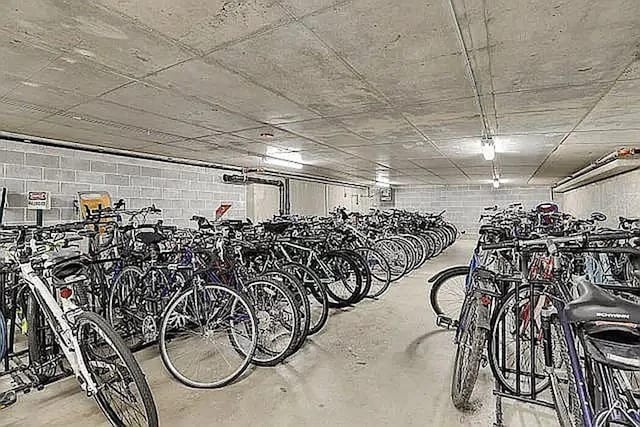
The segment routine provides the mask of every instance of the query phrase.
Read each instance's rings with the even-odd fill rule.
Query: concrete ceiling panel
[[[501,115],[509,113],[551,111],[558,110],[587,108],[595,104],[604,93],[609,85],[601,83],[596,84],[527,90],[495,94],[496,106]]]
[[[444,2],[427,3],[419,0],[406,0],[400,3],[383,0],[369,0],[348,2],[319,14],[307,17],[302,21],[307,25],[349,62],[360,73],[379,90],[395,103],[403,103],[427,100],[439,100],[471,96],[470,88],[466,80],[463,65],[449,12]]]
[[[43,44],[65,53],[70,52],[82,55],[89,59],[130,75],[139,76],[149,73],[186,59],[193,55],[173,43],[136,25],[134,21],[83,0],[69,0],[62,2],[54,0],[36,0],[30,1],[11,0],[0,3],[0,28],[29,40]]]
[[[4,99],[20,104],[41,106],[53,111],[64,110],[75,105],[85,102],[89,99],[88,96],[83,95],[67,90],[34,82],[35,81],[12,75],[6,74],[0,76],[0,91],[4,91]]]
[[[105,95],[103,99],[123,105],[170,118],[174,118],[201,127],[222,132],[228,132],[260,126],[260,123],[225,110],[213,104],[207,104],[193,97],[180,95],[167,90],[160,89],[148,84],[139,82],[124,87]]]
[[[155,75],[150,80],[166,87],[175,89],[184,94],[198,97],[231,110],[243,112],[248,116],[267,123],[281,123],[309,119],[316,117],[316,115],[291,101],[248,80],[235,73],[229,71],[214,63],[196,59],[174,66]]]
[[[597,130],[612,130],[635,129],[640,128],[640,79],[632,80],[618,81],[589,114],[576,130],[584,131]]]
[[[640,140],[640,125],[637,129],[621,130],[591,131],[580,131],[572,132],[567,138],[563,145],[582,144],[604,144],[609,145],[616,144],[620,144],[620,146],[637,146]]]
[[[634,0],[613,0],[609,2],[594,2],[587,0],[574,0],[561,3],[502,0],[488,4],[490,41],[497,46],[492,47],[492,66],[495,88],[499,92],[519,89],[582,84],[597,81],[613,81],[633,58],[637,49],[638,34],[637,29],[640,22],[640,3]]]
[[[193,0],[98,0],[98,2],[111,9],[131,17],[137,21],[159,32],[198,50],[206,52],[220,45],[249,35],[255,32],[263,31],[280,22],[288,19],[286,13],[275,1],[267,0],[245,1],[207,0],[209,1]]]
[[[429,139],[437,142],[445,139],[456,138],[475,137],[480,138],[483,129],[481,117],[478,113],[477,115],[461,117],[438,121],[434,120],[422,121],[419,116],[409,118]]]
[[[86,115],[103,119],[118,123],[139,127],[143,129],[147,129],[185,137],[198,137],[211,134],[211,130],[175,120],[168,119],[164,117],[105,101],[99,100],[95,100],[84,104],[80,105],[70,110],[70,114],[76,114],[80,116]]]
[[[123,75],[109,70],[94,62],[85,59],[82,55],[70,52],[61,56],[43,68],[32,76],[30,80],[43,84],[59,87],[85,95],[92,96],[97,96],[128,83],[133,80]]]
[[[640,79],[640,59],[638,59],[628,66],[626,70],[622,73],[621,80],[623,80]]]
[[[320,11],[331,6],[336,4],[343,3],[345,0],[281,0],[280,4],[298,17],[301,17],[314,12]]]
[[[384,99],[374,93],[362,79],[350,69],[320,40],[300,23],[292,23],[251,39],[215,52],[211,56],[221,63],[282,94],[313,111],[326,115],[342,114],[352,111],[364,111],[384,105]]]
[[[46,117],[40,125],[44,126],[48,123],[63,125],[67,127],[69,131],[69,140],[74,141],[73,135],[74,129],[84,130],[93,132],[97,134],[102,134],[119,137],[121,138],[123,149],[129,148],[129,140],[142,140],[152,142],[169,142],[182,139],[180,136],[157,132],[135,126],[127,125],[81,115],[76,115],[72,113],[64,113]]]
[[[24,38],[20,35],[9,31],[0,30],[0,75],[10,74],[28,78],[41,69],[53,61],[58,57],[59,53],[50,48],[25,42]]]
[[[386,112],[381,113],[370,113],[338,118],[339,122],[352,132],[376,144],[419,142],[424,141],[424,137],[400,113]]]
[[[548,133],[568,132],[572,130],[588,112],[588,108],[579,108],[577,109],[569,109],[549,111],[537,111],[507,114],[498,116],[498,132],[506,134],[527,133]]]
[[[94,145],[106,147],[130,150],[139,150],[149,145],[151,141],[145,141],[142,139],[125,138],[121,136],[108,133],[103,130],[95,131],[81,128],[77,126],[69,126],[69,124],[52,122],[53,121],[40,121],[27,125],[20,130],[30,135]]]
[[[22,104],[15,105],[6,103],[2,100],[0,100],[0,128],[4,131],[14,132],[20,130],[26,125],[36,122],[52,114],[52,113],[45,110],[38,110],[26,107]]]

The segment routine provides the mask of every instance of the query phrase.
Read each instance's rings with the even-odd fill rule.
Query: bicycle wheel
[[[366,261],[362,255],[355,251],[351,250],[341,250],[341,252],[352,259],[356,264],[362,278],[362,284],[359,296],[354,302],[354,304],[359,302],[365,298],[369,292],[372,284],[372,276]]]
[[[408,257],[402,246],[398,243],[390,239],[381,239],[374,242],[373,248],[383,255],[387,261],[390,267],[391,279],[392,282],[396,281],[403,277],[408,270]]]
[[[294,297],[294,301],[296,304],[296,308],[300,314],[300,329],[297,335],[298,339],[290,350],[291,354],[295,353],[303,344],[308,334],[310,327],[310,305],[304,288],[300,282],[295,276],[288,272],[280,270],[273,270],[263,273],[261,277],[273,280],[286,286]]]
[[[477,380],[478,375],[487,333],[485,329],[478,327],[477,320],[478,314],[481,304],[476,296],[471,295],[466,301],[467,306],[460,326],[452,379],[451,393],[452,401],[457,409],[464,410],[469,408],[470,399]]]
[[[295,297],[287,287],[282,284],[272,280],[261,278],[246,282],[243,286],[243,290],[248,297],[254,308],[258,322],[258,343],[252,361],[259,366],[275,366],[287,357],[294,345],[298,342],[301,329],[300,323],[301,319],[300,312],[296,307]]]
[[[367,296],[371,298],[377,298],[387,291],[391,282],[391,271],[388,263],[381,253],[374,249],[365,247],[361,247],[354,250],[363,256],[370,272],[371,278],[372,279],[370,288]]]
[[[572,427],[584,425],[580,401],[578,396],[575,377],[572,369],[567,347],[561,325],[557,317],[554,316],[550,326],[551,338],[556,344],[556,351],[552,351],[553,363],[553,369],[550,370],[550,376],[551,392],[560,427]]]
[[[532,366],[534,366],[535,386],[536,395],[548,387],[549,379],[545,372],[544,342],[542,338],[541,322],[534,320],[531,325],[532,313],[540,302],[550,304],[550,300],[544,295],[542,287],[535,285],[532,298],[530,286],[520,286],[517,293],[515,288],[510,291],[501,299],[499,304],[494,310],[490,326],[490,337],[488,345],[488,360],[494,376],[504,389],[521,396],[532,396],[531,385]],[[532,363],[531,354],[532,344],[535,359]],[[533,326],[533,337],[531,333],[531,326]],[[518,369],[520,375],[515,375]]]
[[[157,410],[149,387],[141,368],[124,342],[102,317],[93,312],[82,312],[76,319],[77,337],[81,354],[88,371],[98,388],[94,397],[105,415],[114,426],[158,426]]]
[[[403,234],[399,236],[411,244],[411,248],[414,253],[415,259],[413,269],[417,269],[426,261],[425,252],[425,248],[421,239],[415,236],[408,234]]]
[[[258,322],[248,298],[237,291],[222,285],[208,284],[191,288],[174,298],[165,311],[160,327],[160,351],[165,366],[174,377],[187,386],[199,388],[218,388],[226,385],[237,379],[249,366],[258,343]]]
[[[416,256],[416,252],[414,248],[412,243],[404,237],[396,236],[392,236],[391,239],[396,242],[400,244],[407,255],[408,264],[407,267],[407,271],[405,274],[415,269],[417,261]]]
[[[148,308],[146,301],[143,280],[144,274],[140,268],[133,266],[126,266],[115,279],[110,291],[107,309],[107,320],[116,331],[124,340],[128,347],[134,349],[138,347],[144,343],[143,330],[145,319],[149,317]]]
[[[425,231],[425,234],[429,235],[431,237],[432,241],[434,244],[434,252],[433,257],[439,256],[442,252],[444,248],[443,244],[442,237],[432,229]]]
[[[325,287],[321,280],[312,269],[302,264],[296,263],[289,263],[282,266],[284,270],[294,274],[303,285],[305,289],[310,308],[310,317],[311,323],[309,329],[308,335],[313,335],[322,329],[326,323],[328,318],[328,314],[329,304],[327,292]]]
[[[362,285],[362,277],[356,263],[351,257],[339,252],[329,252],[321,256],[321,264],[317,269],[321,271],[326,282],[327,293],[330,299],[329,303],[330,307],[338,308],[347,306],[356,302],[360,296],[360,292]]]
[[[4,357],[6,351],[7,345],[7,325],[3,314],[1,310],[0,313],[0,359],[1,361]]]
[[[458,320],[465,297],[465,291],[466,281],[469,270],[467,266],[453,269],[448,273],[438,278],[432,285],[430,293],[430,302],[433,310],[436,315],[446,317],[452,320]]]

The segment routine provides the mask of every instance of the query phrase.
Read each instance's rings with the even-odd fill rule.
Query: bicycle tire
[[[558,420],[561,427],[574,427],[584,425],[582,413],[576,385],[577,383],[571,366],[566,343],[564,339],[564,334],[558,318],[554,315],[550,326],[553,333],[554,331],[558,338],[559,352],[554,352],[553,357],[559,356],[562,363],[557,369],[554,362],[554,367],[553,371],[550,375],[551,392]],[[558,382],[554,377],[558,369],[563,370],[567,377],[562,383],[566,382],[567,390],[560,389]]]
[[[4,315],[0,309],[0,361],[4,358],[6,352],[8,336],[7,331],[7,324],[5,320]]]
[[[296,306],[300,313],[300,329],[297,337],[297,342],[290,348],[290,354],[294,353],[302,346],[308,335],[310,328],[311,316],[309,299],[306,296],[306,292],[303,286],[295,276],[290,273],[283,270],[268,270],[259,277],[275,280],[286,286],[292,292]]]
[[[451,396],[454,406],[460,410],[466,410],[470,408],[470,399],[476,384],[486,340],[487,330],[477,327],[474,318],[465,322],[466,327],[462,332],[457,345],[451,387]],[[468,301],[471,305],[469,307],[473,312],[466,311],[466,316],[472,315],[477,316],[477,309],[481,304],[476,297],[472,296]],[[469,353],[463,354],[464,350],[469,350]]]
[[[280,363],[289,355],[292,348],[299,340],[299,335],[301,328],[299,324],[301,322],[300,313],[296,308],[295,297],[287,287],[275,281],[264,278],[256,278],[243,284],[243,292],[249,299],[252,304],[258,320],[258,344],[251,361],[258,366],[274,366]],[[289,307],[289,314],[279,319],[281,326],[291,331],[291,338],[285,339],[284,344],[275,349],[268,346],[269,337],[266,336],[266,330],[271,327],[272,321],[277,315],[265,305],[268,301],[263,297],[265,293],[271,296],[278,291],[283,298],[281,304]]]
[[[518,392],[520,396],[532,396],[529,377],[521,376],[521,384],[519,388],[509,382],[504,373],[499,361],[500,355],[499,349],[504,345],[506,350],[507,344],[500,342],[499,322],[505,321],[507,315],[516,314],[522,319],[530,319],[530,313],[521,313],[522,309],[526,310],[531,307],[530,286],[522,286],[518,288],[519,295],[517,299],[520,305],[517,312],[509,304],[515,306],[516,296],[516,288],[512,289],[505,294],[493,311],[492,318],[490,324],[487,353],[489,364],[495,379],[504,389],[514,394]],[[532,369],[524,364],[530,356],[530,337],[526,337],[520,340],[520,355],[515,356],[521,360],[520,369],[527,373]],[[544,369],[544,354],[543,349],[539,344],[536,348],[536,367]],[[540,376],[546,378],[541,381],[536,381],[536,395],[549,387],[548,377],[544,376],[544,372],[540,372]],[[534,296],[537,304],[537,298],[544,295],[543,287],[539,285],[534,285]],[[515,326],[508,325],[505,332],[505,340],[507,331],[515,330]],[[529,325],[522,330],[524,335],[529,334]],[[515,371],[515,367],[508,367],[504,369]]]
[[[251,303],[245,295],[227,286],[215,284],[210,284],[197,288],[191,287],[174,298],[167,307],[162,320],[159,340],[161,356],[164,364],[168,371],[180,382],[190,387],[211,389],[223,387],[233,382],[245,372],[252,361],[258,342],[257,319]],[[221,324],[219,316],[229,315],[228,319],[223,319],[224,323],[228,321],[232,330],[225,329],[223,339],[231,344],[233,353],[241,355],[242,359],[231,373],[221,378],[194,378],[186,373],[183,368],[177,366],[176,361],[173,357],[169,344],[176,339],[174,324],[170,324],[172,320],[181,319],[182,314],[175,312],[182,302],[187,303],[197,289],[206,292],[207,297],[215,296],[222,297],[221,293],[225,293],[234,299],[229,307],[223,307],[216,312],[216,326]],[[245,319],[250,321],[249,328],[241,328],[240,333],[244,332],[248,335],[242,342],[238,342],[238,333],[233,332],[235,326],[234,319]],[[211,343],[212,331],[208,329],[202,336],[204,344]],[[198,345],[185,346],[195,350],[206,348]],[[208,372],[211,372],[211,362],[207,361]],[[202,373],[198,364],[195,375]],[[212,321],[207,312],[207,322]],[[223,357],[224,361],[228,363],[229,357]],[[217,351],[221,351],[219,347],[215,347]],[[232,312],[224,311],[228,308]],[[181,343],[183,349],[185,344]]]
[[[357,264],[362,277],[362,284],[359,296],[353,303],[353,304],[357,303],[361,301],[366,297],[370,290],[372,282],[371,272],[365,259],[357,252],[353,250],[349,249],[350,250],[341,250],[345,255],[351,257],[353,261]]]
[[[448,285],[451,280],[458,277],[464,278],[464,279],[460,287],[457,283],[451,283],[455,286],[451,293],[452,295],[456,295],[456,288],[460,288],[460,307],[464,303],[465,287],[466,279],[469,273],[469,267],[465,266],[461,266],[451,270],[436,279],[431,286],[430,295],[430,304],[436,316],[445,316],[455,321],[459,316],[461,309],[455,310],[445,310],[450,312],[446,314],[443,303],[445,299],[442,293],[444,289],[449,289]]]
[[[135,384],[144,409],[146,424],[139,424],[151,427],[158,427],[158,420],[157,409],[150,389],[145,376],[133,355],[125,343],[105,319],[93,312],[83,312],[75,318],[76,334],[82,355],[89,372],[98,386],[98,391],[94,396],[99,406],[111,423],[117,426],[129,425],[123,421],[122,415],[118,413],[122,409],[122,405],[114,406],[106,401],[105,392],[113,383],[114,374],[109,376],[109,381],[101,384],[96,372],[105,370],[105,360],[104,355],[94,369],[88,356],[87,340],[83,339],[83,326],[91,325],[97,334],[101,336],[124,365],[116,370],[118,375],[122,375],[122,368],[125,367],[130,376],[122,380],[132,380],[126,385],[127,395],[131,396],[131,383]],[[121,402],[123,393],[118,393]],[[123,418],[128,420],[128,416]]]
[[[283,265],[282,269],[292,272],[301,282],[305,288],[310,307],[311,314],[310,318],[311,322],[308,335],[312,335],[320,331],[324,326],[328,320],[329,302],[326,288],[316,273],[310,268],[302,264],[292,262]]]
[[[106,316],[108,322],[119,334],[125,341],[128,347],[132,349],[136,349],[142,345],[144,341],[142,334],[142,326],[139,321],[132,316],[125,318],[122,306],[129,304],[131,298],[136,298],[136,295],[128,296],[124,292],[139,292],[141,289],[141,284],[145,275],[141,268],[135,266],[125,266],[115,279],[111,287],[109,295]],[[141,299],[139,294],[137,299]]]
[[[329,298],[329,306],[335,308],[345,307],[354,304],[360,296],[360,291],[362,284],[362,278],[356,263],[352,258],[340,252],[332,251],[321,255],[321,258],[328,270],[326,272],[324,267],[319,269],[323,272],[321,276],[328,280],[326,287]],[[352,277],[353,281],[349,281]]]
[[[393,240],[386,238],[380,239],[374,242],[373,248],[382,254],[385,258],[390,266],[391,278],[391,282],[395,282],[404,276],[408,270],[408,256],[400,244]]]
[[[389,289],[391,281],[391,274],[389,264],[381,253],[372,248],[366,247],[355,248],[354,250],[362,255],[367,263],[371,275],[372,281],[367,297],[372,298],[376,298],[382,295]]]

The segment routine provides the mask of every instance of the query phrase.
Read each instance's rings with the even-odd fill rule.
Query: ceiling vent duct
[[[560,181],[553,187],[553,192],[562,193],[596,182],[639,168],[640,168],[640,148],[621,148],[603,157],[568,177]]]

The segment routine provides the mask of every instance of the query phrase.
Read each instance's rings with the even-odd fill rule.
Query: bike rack
[[[530,321],[528,335],[530,367],[525,373],[522,368],[522,334],[516,332],[515,351],[516,357],[514,370],[506,367],[507,344],[506,339],[507,335],[506,322],[501,321],[496,338],[500,341],[499,353],[496,357],[500,358],[498,365],[503,376],[515,375],[515,391],[505,389],[496,377],[493,393],[496,399],[495,408],[495,419],[494,426],[503,427],[503,399],[507,399],[554,409],[554,403],[547,400],[540,396],[548,387],[547,385],[538,391],[540,380],[547,378],[544,372],[536,372],[536,362],[537,338],[534,321]],[[520,292],[523,287],[529,287],[529,295],[534,295],[536,282],[528,279],[526,274],[529,257],[529,252],[525,250],[521,252],[521,280],[514,280],[515,298],[515,331],[521,330],[521,314],[519,309],[523,300]],[[529,391],[522,391],[522,382],[529,379]],[[529,296],[529,316],[531,317],[534,308],[531,304],[532,300]]]

